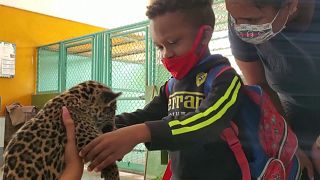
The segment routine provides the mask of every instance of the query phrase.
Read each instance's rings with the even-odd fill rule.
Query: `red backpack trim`
[[[248,180],[252,178],[269,180],[270,179],[279,179],[283,180],[286,179],[290,180],[297,179],[301,173],[300,165],[299,161],[295,155],[298,146],[297,139],[295,135],[282,116],[276,110],[267,94],[258,86],[245,86],[243,91],[251,102],[248,105],[256,106],[260,109],[259,119],[252,119],[256,122],[249,121],[252,114],[247,114],[246,123],[255,123],[258,135],[254,135],[256,139],[251,139],[259,146],[252,149],[257,152],[255,159],[256,158],[262,158],[254,162],[248,162],[238,137],[238,128],[236,124],[232,122],[230,127],[223,130],[221,138],[225,140],[233,152],[242,173],[242,180]],[[212,68],[209,72],[206,82],[204,92],[208,91],[208,88],[211,88],[211,84],[214,79],[226,71],[233,68],[229,65],[222,65]],[[170,160],[162,180],[170,180],[172,175],[171,168],[171,162]],[[169,97],[173,84],[173,77],[166,83],[166,91],[167,97]],[[250,128],[245,130],[250,131]],[[253,108],[251,106],[247,109]]]

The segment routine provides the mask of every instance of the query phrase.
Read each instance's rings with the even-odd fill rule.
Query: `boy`
[[[147,15],[151,21],[150,26],[154,42],[161,52],[162,56],[162,62],[175,79],[171,92],[168,94],[167,83],[161,87],[160,94],[156,97],[143,109],[117,116],[116,121],[119,125],[117,130],[103,135],[95,139],[80,152],[80,156],[87,162],[91,162],[88,168],[89,171],[93,170],[99,171],[112,162],[122,158],[125,154],[129,152],[139,143],[145,143],[148,150],[168,150],[172,163],[171,167],[173,172],[172,180],[186,179],[195,180],[220,179],[241,179],[241,172],[231,151],[228,146],[220,137],[222,130],[230,126],[230,122],[236,114],[239,98],[239,90],[242,85],[241,79],[232,68],[227,70],[214,79],[209,93],[205,96],[203,91],[207,73],[215,64],[228,63],[227,59],[217,55],[210,55],[208,45],[212,35],[215,20],[212,8],[212,0],[155,0],[148,8]]]

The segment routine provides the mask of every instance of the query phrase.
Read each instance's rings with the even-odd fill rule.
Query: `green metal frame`
[[[79,46],[90,43],[91,45],[91,53],[92,66],[91,79],[101,82],[111,87],[113,86],[112,77],[113,70],[112,47],[112,42],[113,38],[124,38],[133,34],[142,32],[145,35],[143,40],[145,47],[145,62],[144,66],[145,70],[145,86],[148,87],[160,85],[165,78],[159,78],[159,76],[167,77],[167,74],[159,74],[164,72],[157,59],[158,54],[151,37],[149,29],[149,20],[109,30],[83,36],[39,47],[38,46],[37,53],[38,62],[37,67],[37,88],[36,93],[39,94],[51,92],[52,93],[59,93],[66,90],[67,76],[66,78],[67,68],[67,64],[68,48]],[[41,85],[39,79],[41,78],[39,60],[41,62],[40,51],[50,46],[54,46],[55,45],[59,45],[58,75],[58,87],[54,90],[44,90],[40,91],[40,87]],[[221,3],[224,3],[224,0],[214,0],[214,7],[216,15],[221,19],[217,19],[216,24],[216,30],[221,31],[227,29],[226,23],[227,21],[227,16],[226,11],[222,8]],[[126,165],[126,162],[119,163],[120,168],[125,167],[127,171],[131,171],[143,173],[142,164],[136,164]],[[134,101],[141,100],[141,97],[133,97],[129,96],[120,98],[120,100],[129,101]],[[144,94],[139,89],[133,89],[128,93],[139,94]],[[158,159],[157,161],[148,165],[151,169],[159,164]],[[213,39],[213,41],[223,39],[223,37]],[[126,91],[127,89],[118,88],[117,90]],[[134,63],[134,68],[137,66]],[[157,152],[155,156],[158,156]],[[129,44],[133,42],[128,42]],[[162,169],[165,168],[161,166]]]
[[[37,57],[41,62],[41,58],[39,56],[39,52],[44,48],[54,45],[59,44],[58,86],[57,90],[39,91],[41,85],[39,81],[41,75],[37,70],[37,81],[36,79],[37,86],[36,93],[61,92],[66,91],[66,66],[67,48],[76,46],[88,43],[88,42],[92,43],[92,80],[96,80],[104,83],[110,86],[112,85],[112,80],[111,76],[112,70],[111,60],[112,62],[111,47],[111,38],[116,37],[120,37],[132,33],[146,31],[146,54],[147,68],[151,64],[149,58],[153,58],[148,55],[149,46],[151,43],[149,37],[149,30],[148,32],[149,21],[145,21],[117,28],[92,34],[87,35],[67,40],[38,47],[37,50]],[[152,73],[148,69],[147,80],[147,84],[151,84],[153,80],[152,79]],[[37,68],[39,71],[39,64],[41,63],[37,63]],[[87,39],[92,39],[89,41],[83,41]]]

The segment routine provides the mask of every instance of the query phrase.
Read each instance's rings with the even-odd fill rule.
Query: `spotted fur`
[[[31,180],[50,180],[58,179],[65,166],[64,159],[64,150],[66,142],[66,132],[62,120],[62,107],[66,106],[70,112],[70,114],[74,121],[76,129],[76,139],[78,150],[80,150],[92,140],[102,133],[102,127],[113,130],[114,126],[114,119],[116,107],[116,99],[121,93],[115,93],[109,88],[95,81],[86,81],[57,96],[46,103],[43,109],[39,111],[35,117],[25,123],[13,136],[4,152],[4,164],[3,168],[4,174],[4,180],[30,179]],[[115,163],[102,171],[102,177],[109,180],[118,180],[119,176],[118,169]]]

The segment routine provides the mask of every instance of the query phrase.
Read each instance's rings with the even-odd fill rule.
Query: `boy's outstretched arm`
[[[88,171],[100,171],[111,163],[123,158],[123,156],[131,151],[137,144],[145,142],[150,142],[151,138],[150,131],[148,127],[144,124],[138,124],[126,127],[110,132],[111,133],[106,133],[96,138],[83,148],[80,153],[80,156],[84,158],[85,162],[90,162],[88,169]]]
[[[98,137],[86,146],[83,149],[80,153],[86,162],[91,162],[87,170],[91,170],[100,171],[111,163],[123,158],[122,157],[126,154],[130,152],[137,144],[151,141],[151,135],[150,131],[148,127],[144,122],[149,121],[161,121],[161,118],[167,116],[167,98],[165,94],[165,85],[160,88],[160,93],[148,104],[142,109],[139,109],[134,112],[130,113],[124,113],[120,115],[117,115],[116,119],[115,119],[117,130],[104,134]]]

